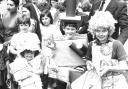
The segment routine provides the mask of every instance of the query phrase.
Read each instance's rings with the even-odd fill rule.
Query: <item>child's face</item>
[[[22,23],[24,24],[19,24],[19,27],[20,31],[27,32],[28,32],[29,24],[25,23],[27,24]]]
[[[100,42],[103,43],[107,41],[109,33],[108,29],[101,27],[99,27],[99,28],[95,30],[95,34],[97,39],[99,39]]]
[[[32,61],[30,60],[34,59],[34,52],[30,53],[25,53],[24,56],[27,61]]]
[[[50,23],[50,18],[46,16],[42,17],[42,23],[46,26],[48,26]]]
[[[72,38],[76,32],[76,28],[71,26],[66,26],[64,30],[65,31],[65,35],[70,38]]]

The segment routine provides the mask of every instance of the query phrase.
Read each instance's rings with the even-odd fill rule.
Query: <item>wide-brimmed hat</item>
[[[22,49],[20,52],[21,56],[27,51],[31,51],[39,53],[40,51],[40,45],[35,43],[31,44],[26,44]]]

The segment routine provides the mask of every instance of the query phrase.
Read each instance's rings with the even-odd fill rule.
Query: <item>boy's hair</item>
[[[23,57],[25,56],[25,53],[33,53],[34,51],[34,57],[35,57],[39,54],[39,50],[31,51],[33,50],[30,50],[26,49],[19,54]]]
[[[77,30],[77,23],[75,22],[65,22],[64,24],[64,28],[67,26],[71,27],[75,27]]]
[[[18,25],[21,24],[29,24],[30,27],[31,21],[30,23],[30,18],[25,18],[21,17],[20,19],[19,17],[17,23],[18,21]]]

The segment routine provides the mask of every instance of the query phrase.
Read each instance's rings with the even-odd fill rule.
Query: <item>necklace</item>
[[[100,52],[105,56],[107,56],[111,54],[112,52],[112,47],[107,44],[102,44],[100,48]]]

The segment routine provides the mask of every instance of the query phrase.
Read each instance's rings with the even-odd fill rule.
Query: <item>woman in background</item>
[[[3,28],[1,32],[3,33],[1,33],[4,38],[5,42],[6,42],[10,41],[11,37],[16,33],[18,32],[17,21],[18,15],[19,17],[17,9],[19,5],[19,0],[7,0],[7,12],[2,15],[4,16],[0,19],[2,19],[2,23],[0,24],[3,24]]]

